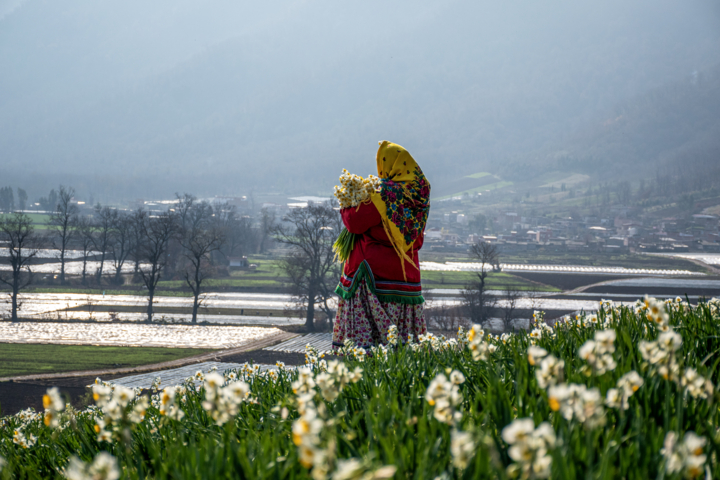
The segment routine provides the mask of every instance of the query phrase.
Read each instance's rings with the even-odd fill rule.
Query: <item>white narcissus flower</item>
[[[612,355],[615,350],[614,343],[616,336],[615,331],[611,329],[595,331],[594,340],[587,340],[578,351],[578,355],[591,366],[594,374],[601,375],[616,368],[616,363]]]
[[[711,380],[701,376],[694,368],[690,367],[685,370],[681,380],[681,384],[690,395],[696,398],[706,399],[713,396],[715,389]]]
[[[141,396],[133,407],[128,418],[132,423],[138,423],[142,422],[145,418],[145,413],[150,405],[150,399],[145,395]]]
[[[113,401],[117,403],[122,408],[126,407],[135,397],[135,392],[133,389],[125,387],[121,385],[116,385],[113,392]]]
[[[61,411],[65,408],[65,404],[60,396],[59,390],[56,386],[52,388],[48,389],[46,393],[43,397],[43,405],[46,410],[51,409],[57,411]]]
[[[96,384],[92,386],[93,394],[93,398],[96,403],[98,407],[102,408],[105,404],[109,402],[112,397],[112,388],[106,385],[100,384]]]
[[[504,441],[509,444],[512,445],[519,442],[524,442],[535,429],[534,421],[528,417],[524,419],[519,419],[515,420],[509,425],[504,428],[501,435]]]
[[[708,459],[703,450],[707,440],[691,431],[687,431],[682,441],[678,441],[678,434],[674,432],[667,432],[664,442],[664,446],[661,452],[665,459],[667,471],[671,474],[678,473],[683,473],[686,478],[696,478],[702,475],[704,471],[703,467]]]
[[[359,479],[366,473],[366,469],[362,462],[355,458],[351,458],[346,460],[339,460],[337,468],[332,476],[332,480],[352,480]]]
[[[528,362],[531,366],[535,366],[539,360],[540,360],[549,354],[544,348],[532,345],[528,349]]]
[[[458,385],[459,385],[465,382],[465,378],[463,374],[457,370],[453,370],[450,375],[450,380],[453,384]]]
[[[239,402],[242,401],[247,400],[250,394],[250,388],[249,384],[243,381],[236,381],[227,385],[223,390],[226,395],[234,399]]]
[[[566,420],[576,419],[591,429],[604,424],[605,420],[605,412],[603,408],[603,398],[597,388],[589,389],[584,385],[576,384],[562,384],[549,387],[548,392],[549,405],[552,411],[559,411]]]
[[[438,421],[453,425],[461,418],[461,413],[456,409],[462,404],[462,396],[457,385],[450,382],[444,374],[438,374],[431,382],[427,389],[425,397],[428,404],[434,407],[433,415]]]
[[[644,302],[644,308],[648,320],[660,326],[669,324],[669,316],[666,311],[664,302],[658,300],[654,298],[646,296]]]
[[[292,386],[293,392],[298,395],[307,393],[310,389],[314,388],[315,384],[312,374],[312,370],[308,367],[301,367],[297,369],[298,373],[298,379],[290,385]]]
[[[550,478],[552,458],[548,451],[556,445],[556,435],[549,423],[544,422],[535,429],[534,422],[530,417],[525,419],[517,419],[503,429],[501,435],[504,441],[509,444],[508,455],[516,462],[508,467],[508,475],[514,476],[518,474],[525,478]]]
[[[615,347],[614,343],[616,339],[616,334],[615,330],[611,329],[597,330],[594,335],[594,339],[597,345],[597,349],[598,353],[615,353]]]
[[[457,468],[462,470],[466,468],[470,461],[474,457],[475,451],[475,443],[470,433],[453,429],[451,433],[451,446],[450,448],[452,457],[453,465]]]
[[[635,393],[644,383],[643,378],[634,370],[627,373],[620,378],[617,383],[617,387],[625,391],[625,393],[628,397]]]
[[[658,344],[664,349],[669,352],[675,352],[679,350],[682,345],[682,337],[674,331],[670,331],[662,333],[658,337]]]
[[[606,396],[606,405],[612,408],[621,408],[625,411],[628,407],[627,399],[621,389],[612,388],[607,391]]]
[[[206,391],[208,390],[217,391],[225,382],[223,376],[215,372],[211,372],[205,377],[204,384]]]
[[[43,420],[45,425],[52,428],[56,428],[60,426],[60,414],[65,409],[65,405],[56,386],[47,390],[46,394],[43,397],[43,405],[45,410]]]
[[[475,323],[469,331],[467,337],[468,343],[468,347],[470,350],[474,361],[486,361],[489,359],[489,355],[495,351],[496,346],[485,341],[485,333],[481,326]]]
[[[398,342],[398,330],[396,325],[392,324],[388,329],[387,340],[389,345],[395,346]]]
[[[116,458],[107,452],[99,452],[91,464],[87,464],[74,455],[70,458],[68,466],[64,469],[63,474],[68,480],[115,480],[119,479],[121,473]]]
[[[542,359],[540,364],[540,368],[535,371],[536,379],[540,388],[546,388],[549,386],[562,382],[563,378],[564,361],[557,359],[554,355],[550,355]]]

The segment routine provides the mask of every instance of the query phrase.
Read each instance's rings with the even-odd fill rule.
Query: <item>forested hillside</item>
[[[706,70],[695,71],[675,83],[654,89],[648,93],[619,104],[595,122],[590,122],[567,140],[533,154],[518,157],[501,168],[501,173],[510,178],[552,170],[581,172],[603,180],[621,177],[636,179],[649,176],[683,173],[701,183],[709,181],[708,174],[719,175],[720,169],[720,64]]]

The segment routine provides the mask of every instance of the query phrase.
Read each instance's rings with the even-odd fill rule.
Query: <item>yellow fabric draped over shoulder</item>
[[[430,185],[416,161],[404,147],[387,141],[381,141],[376,157],[378,176],[381,180],[381,188],[371,195],[371,200],[381,215],[383,226],[398,256],[417,268],[407,251],[411,251],[416,240],[423,233],[429,212]],[[401,262],[403,270],[403,275],[406,279],[404,262]]]

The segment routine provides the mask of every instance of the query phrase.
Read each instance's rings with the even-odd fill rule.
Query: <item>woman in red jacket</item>
[[[357,234],[355,244],[343,269],[343,274],[336,291],[341,298],[334,324],[333,348],[341,348],[348,339],[358,346],[365,348],[385,342],[390,325],[396,325],[401,342],[411,336],[416,342],[418,335],[426,333],[418,253],[423,244],[424,230],[429,211],[430,185],[412,156],[401,146],[383,140],[377,154],[377,168],[381,186],[366,203],[341,210],[343,222],[350,233]]]

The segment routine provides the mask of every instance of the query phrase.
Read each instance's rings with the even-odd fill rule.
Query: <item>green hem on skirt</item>
[[[421,294],[404,295],[400,294],[378,294],[372,273],[369,266],[366,261],[363,261],[357,271],[353,279],[351,286],[346,290],[340,282],[334,292],[345,300],[349,300],[353,298],[358,287],[359,287],[361,280],[366,279],[366,283],[373,294],[382,302],[392,302],[411,305],[423,304],[425,301]]]

